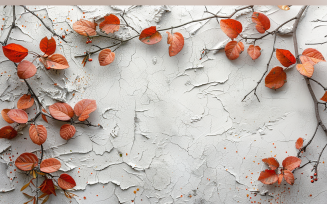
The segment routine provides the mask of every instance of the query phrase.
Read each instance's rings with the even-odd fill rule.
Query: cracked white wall
[[[256,42],[262,49],[262,56],[254,61],[244,52],[237,60],[229,61],[222,50],[199,61],[202,48],[220,48],[227,38],[215,19],[174,29],[185,36],[184,49],[176,56],[169,58],[165,32],[161,42],[151,46],[142,43],[137,38],[124,44],[116,52],[116,59],[111,65],[100,67],[96,56],[82,68],[81,58],[73,58],[96,45],[103,47],[113,44],[107,38],[94,38],[92,44],[85,44],[86,38],[72,31],[71,24],[80,19],[99,19],[108,13],[119,14],[126,10],[126,20],[139,31],[150,26],[165,28],[208,16],[203,6],[27,6],[34,11],[57,33],[66,35],[67,44],[56,38],[57,52],[65,55],[71,67],[62,71],[46,70],[39,64],[37,74],[28,81],[47,107],[57,101],[64,101],[73,105],[82,98],[96,99],[98,108],[90,117],[91,123],[103,125],[103,129],[78,126],[76,135],[68,141],[62,140],[58,133],[62,123],[49,120],[49,124],[39,121],[48,129],[48,140],[44,143],[45,158],[54,157],[62,162],[61,172],[68,172],[76,181],[75,193],[79,196],[70,201],[61,193],[50,197],[50,203],[135,203],[248,203],[325,203],[327,191],[326,181],[327,177],[326,162],[319,165],[319,182],[310,183],[311,165],[295,172],[295,186],[285,184],[268,186],[257,181],[259,172],[267,168],[260,160],[274,155],[280,162],[288,155],[296,155],[294,144],[297,138],[309,139],[313,133],[316,125],[313,103],[302,76],[293,68],[287,71],[288,82],[279,90],[273,91],[260,84],[257,92],[261,103],[252,94],[244,103],[240,100],[253,88],[264,71],[270,55],[273,40],[272,36]],[[28,200],[19,190],[29,177],[15,169],[14,162],[18,155],[24,152],[39,152],[40,147],[32,143],[26,127],[14,140],[1,139],[0,148],[0,203],[22,203]],[[42,38],[51,35],[37,19],[18,6],[16,10],[18,27],[14,29],[8,43],[14,42],[40,54],[39,43]],[[14,65],[5,57],[0,49],[0,108],[14,108],[19,97],[27,91],[27,87],[17,76]],[[327,6],[310,6],[297,29],[300,53],[307,47],[304,43],[325,41],[326,23],[311,22],[317,19],[326,19]],[[255,10],[264,13],[270,18],[273,29],[286,20],[295,16],[300,7],[294,5],[290,11],[281,11],[275,6],[255,6]],[[316,159],[320,150],[327,140],[320,128],[318,134],[306,153],[303,162]],[[12,20],[12,8],[0,6],[1,41],[5,38]],[[255,25],[251,21],[251,10],[246,10],[235,16],[243,23],[243,32],[247,35],[256,35]],[[276,48],[288,49],[294,54],[291,36],[277,36]],[[322,81],[327,76],[326,63],[317,64],[313,77]],[[234,11],[235,6],[207,6],[212,13],[229,14]],[[135,34],[131,29],[122,28],[114,35],[125,39]],[[317,48],[326,58],[327,49],[324,44],[310,47]],[[315,83],[314,88],[318,96],[324,93]],[[274,56],[270,68],[280,64]],[[322,119],[327,120],[327,113],[322,112]],[[321,161],[327,160],[327,154],[323,154]],[[1,119],[0,126],[5,126],[6,122]],[[290,29],[290,23],[284,29]],[[34,115],[33,108],[29,114]],[[30,54],[27,59],[32,59]]]

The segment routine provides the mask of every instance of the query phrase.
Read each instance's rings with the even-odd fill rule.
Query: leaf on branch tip
[[[6,127],[2,127],[0,130],[0,138],[11,139],[16,137],[17,136],[17,132],[13,127],[9,126],[4,126]]]
[[[279,162],[273,157],[269,157],[271,158],[266,158],[262,159],[263,162],[269,166],[271,170],[274,170],[278,168],[279,166]]]
[[[293,171],[295,168],[299,167],[301,163],[301,159],[297,158],[299,157],[292,156],[288,156],[290,157],[285,158],[282,163],[283,166],[285,170]]]
[[[76,186],[76,182],[75,181],[70,175],[66,174],[61,174],[58,180],[58,183],[59,187],[60,187],[65,190],[70,189]]]
[[[294,56],[289,50],[281,49],[276,49],[276,56],[279,61],[283,66],[288,67],[294,64],[295,64],[296,60]]]
[[[13,43],[7,45],[2,47],[4,55],[10,60],[16,63],[21,62],[28,54],[28,49],[20,45]]]
[[[25,60],[24,60],[18,64],[17,69],[17,74],[20,79],[26,79],[30,78],[36,74],[37,70],[35,66],[32,62]]]
[[[33,106],[34,102],[34,98],[30,95],[25,94],[18,100],[17,104],[17,108],[20,109],[27,109]]]
[[[265,169],[267,170],[261,172],[259,177],[258,180],[265,184],[270,184],[268,185],[275,183],[278,179],[278,177],[275,171],[276,170],[269,170]]]
[[[76,116],[80,117],[78,119],[81,121],[85,121],[89,116],[90,113],[96,110],[97,106],[96,104],[96,100],[88,99],[84,99],[80,101],[74,106],[74,111],[76,115]]]
[[[28,121],[28,117],[27,113],[23,110],[19,109],[11,109],[7,114],[10,118],[11,119],[16,122],[19,123],[27,123]]]
[[[110,16],[105,16],[104,19],[104,21],[100,23],[99,27],[101,30],[102,31],[106,33],[106,34],[113,33],[119,30],[120,26],[120,21],[118,17],[112,14],[108,15]]]
[[[38,60],[48,69],[52,68],[55,69],[65,69],[69,68],[69,66],[68,62],[64,56],[60,54],[53,54],[53,55],[46,57],[42,57]]]
[[[260,50],[261,52],[261,48],[258,46],[250,45],[247,51],[248,55],[253,59],[251,60],[254,60],[260,57],[261,53]]]
[[[40,42],[40,50],[45,53],[43,54],[49,55],[51,55],[55,52],[56,48],[56,42],[54,38],[49,39],[46,37],[44,37]]]
[[[295,144],[296,149],[301,149],[303,145],[303,138],[299,137],[301,138],[298,138]]]
[[[287,76],[282,67],[277,66],[277,67],[272,68],[272,69],[266,77],[265,80],[265,86],[272,89],[276,89],[280,88],[285,84],[287,80]]]
[[[31,124],[30,128],[29,129],[29,135],[33,143],[40,145],[44,143],[46,141],[47,137],[47,131],[45,127],[46,126],[41,125],[37,125]]]
[[[305,62],[304,64],[297,64],[296,67],[297,69],[300,73],[301,74],[307,77],[311,78],[313,74],[314,70],[314,66],[309,62]]]
[[[255,11],[252,15],[252,22],[256,23],[256,28],[259,33],[266,33],[264,32],[270,28],[270,21],[268,17],[262,13],[256,12]]]
[[[178,32],[173,33],[173,35],[169,32],[167,31],[166,33],[168,34],[167,43],[168,44],[170,44],[169,49],[169,56],[171,57],[176,55],[183,49],[184,43],[184,38],[182,34]]]
[[[115,53],[111,51],[111,50],[107,48],[107,49],[102,50],[99,54],[98,58],[100,66],[105,66],[110,64],[114,61],[115,57]]]
[[[220,22],[220,26],[222,30],[229,38],[233,39],[237,37],[242,31],[242,25],[239,21],[232,19],[222,19]]]
[[[237,59],[239,57],[240,53],[242,53],[244,50],[244,44],[242,42],[232,41],[228,43],[227,43],[225,47],[225,53],[228,59],[233,60]]]
[[[156,30],[156,26],[151,26],[151,27],[144,29],[141,33],[139,37],[139,40],[146,44],[153,45],[151,44],[155,44],[161,41],[162,37],[160,33],[157,31]]]
[[[317,64],[319,62],[326,61],[322,54],[317,50],[312,48],[308,48],[306,49],[305,49],[300,57],[301,62],[304,63],[309,62],[313,65]]]
[[[72,108],[69,104],[65,103],[59,103],[59,102],[49,106],[49,108],[50,114],[56,119],[64,121],[70,120],[74,115],[74,112]]]
[[[51,173],[55,172],[59,170],[61,166],[61,162],[57,159],[53,158],[48,158],[50,159],[46,159],[41,162],[40,166],[40,170],[43,172],[47,173]]]
[[[38,159],[36,155],[31,153],[23,153],[17,158],[15,162],[15,166],[19,169],[23,171],[29,171],[33,169],[34,167],[38,165]]]
[[[82,20],[76,21],[73,25],[73,30],[79,34],[85,36],[94,36],[98,33],[96,33],[96,29],[97,23],[94,23],[90,21],[81,19]]]
[[[48,179],[46,178],[43,182],[38,188],[40,188],[40,190],[44,193],[48,195],[53,194],[56,196],[55,189],[52,179]]]
[[[74,126],[69,124],[65,124],[61,126],[60,131],[60,135],[63,139],[68,140],[73,137],[76,132],[76,130]]]

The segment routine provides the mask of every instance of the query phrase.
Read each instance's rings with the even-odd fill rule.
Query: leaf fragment
[[[104,21],[99,24],[99,29],[100,27],[101,31],[105,32],[106,34],[113,33],[119,30],[120,26],[120,21],[118,17],[113,14],[108,15],[110,16],[104,16]]]
[[[160,33],[157,31],[156,30],[156,26],[151,26],[151,27],[144,29],[141,33],[139,37],[139,40],[146,44],[153,45],[151,44],[155,44],[161,41],[162,37]]]

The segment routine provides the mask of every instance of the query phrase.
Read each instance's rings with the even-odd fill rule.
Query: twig
[[[136,29],[128,24],[124,17],[125,11],[125,9],[122,15],[120,15],[124,21],[126,25],[127,26],[134,30],[136,33],[140,34]]]
[[[311,80],[318,84],[319,85],[326,91],[327,89],[327,87],[323,86],[321,83],[316,80],[312,78],[309,78],[309,80]]]
[[[305,152],[308,145],[310,145],[310,144],[314,138],[316,134],[320,124],[319,121],[316,126],[316,127],[315,131],[313,135],[307,144],[301,148],[300,148],[298,153],[297,156],[299,158],[302,156],[300,155],[302,151]]]
[[[320,44],[321,45],[327,43],[327,41],[319,43],[307,43],[304,45],[319,45]]]
[[[2,46],[7,45],[8,40],[12,30],[16,27],[16,23],[15,25],[16,20],[15,9],[15,5],[13,5],[13,21],[8,33],[6,38],[5,41],[1,44],[4,45]]]
[[[314,176],[317,178],[318,176],[318,166],[320,162],[320,157],[321,159],[322,154],[327,146],[327,143],[323,148],[320,153],[317,161],[313,168],[314,173],[315,172]]]

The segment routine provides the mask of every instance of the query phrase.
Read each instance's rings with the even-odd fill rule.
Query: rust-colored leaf
[[[278,184],[280,185],[283,179],[283,174],[279,174],[278,177]]]
[[[111,50],[107,48],[107,49],[102,50],[99,54],[98,58],[100,66],[104,66],[108,65],[114,61],[115,57],[115,53],[113,52],[111,52]]]
[[[225,47],[225,53],[228,59],[233,60],[237,59],[239,57],[240,53],[242,53],[244,50],[244,44],[242,42],[232,41],[228,43],[227,43]]]
[[[29,129],[29,135],[33,143],[40,145],[44,143],[46,141],[47,137],[47,132],[46,128],[42,125],[38,125],[36,126],[33,124],[32,123]]]
[[[29,171],[33,169],[34,167],[38,165],[38,159],[36,155],[31,153],[23,153],[17,158],[15,162],[15,166],[19,169],[23,171]]]
[[[277,67],[272,68],[272,69],[266,77],[265,80],[265,86],[272,89],[276,89],[280,88],[286,83],[287,79],[286,73],[284,71],[282,67],[277,66]]]
[[[237,37],[242,31],[242,25],[239,21],[232,19],[222,19],[220,22],[220,26],[222,30],[229,38],[233,39]]]
[[[260,50],[262,49],[258,46],[250,45],[247,51],[248,55],[253,59],[251,60],[254,60],[260,57],[261,53]]]
[[[327,90],[321,99],[322,100],[326,102],[327,102]]]
[[[279,8],[282,10],[290,10],[289,6],[287,5],[278,5],[278,9]]]
[[[11,109],[7,114],[10,118],[11,119],[16,122],[19,123],[27,123],[28,121],[28,117],[27,113],[23,110],[19,109]]]
[[[69,124],[64,124],[63,126],[62,124],[60,131],[60,135],[63,139],[68,140],[73,137],[76,132],[76,130],[74,126]]]
[[[298,138],[295,144],[296,149],[298,149],[302,148],[303,144],[303,138],[299,137],[301,138]]]
[[[74,112],[72,108],[69,104],[65,103],[56,103],[50,106],[49,107],[50,114],[56,119],[64,121],[70,120],[74,115]]]
[[[3,109],[1,112],[1,114],[3,118],[7,123],[11,124],[15,122],[16,121],[14,121],[11,119],[10,118],[7,114],[11,109]]]
[[[294,176],[292,172],[288,170],[284,170],[284,175],[285,181],[291,185],[295,184],[294,183]]]
[[[184,38],[182,34],[178,32],[176,32],[172,35],[171,33],[167,31],[166,33],[168,34],[167,43],[168,44],[170,44],[169,49],[169,56],[171,57],[177,55],[182,49],[184,45]]]
[[[314,71],[314,67],[310,62],[306,62],[303,64],[297,64],[296,67],[297,69],[301,74],[310,78],[312,77]]]
[[[12,139],[16,137],[17,136],[17,132],[13,127],[9,126],[4,126],[6,127],[2,127],[0,130],[0,138]]]
[[[10,60],[16,63],[18,63],[22,61],[28,54],[28,49],[20,45],[13,43],[7,45],[2,47],[4,55]]]
[[[25,94],[18,100],[17,104],[17,108],[20,109],[27,109],[33,106],[34,102],[34,98],[30,95]]]
[[[289,50],[281,49],[276,49],[276,56],[279,61],[283,66],[288,67],[294,64],[295,64],[296,60],[294,56]]]
[[[48,123],[47,117],[46,116],[42,114],[42,119],[46,122]],[[43,107],[42,110],[45,114],[46,112],[46,111]]]
[[[96,29],[97,23],[96,23],[86,20],[80,19],[82,20],[76,21],[73,25],[73,30],[79,34],[85,36],[92,36],[97,35]]]
[[[68,62],[64,56],[60,54],[54,54],[46,58],[42,57],[39,59],[47,69],[53,68],[54,69],[64,69],[69,68],[69,66]]]
[[[51,195],[47,195],[44,200],[43,200],[41,204],[45,204],[48,200],[50,196]]]
[[[89,114],[94,111],[95,111],[97,107],[96,102],[95,100],[88,99],[84,99],[80,101],[74,106],[74,111],[76,115],[77,116],[80,118],[77,118],[81,121],[85,121],[88,117],[89,119]]]
[[[52,194],[54,194],[56,197],[55,189],[52,179],[45,179],[41,185],[39,187],[42,192],[49,195]]]
[[[275,171],[276,170],[269,170],[265,169],[267,170],[261,172],[259,177],[258,180],[265,184],[271,184],[275,183],[278,179],[278,177]]]
[[[57,159],[53,158],[48,158],[50,159],[46,159],[41,162],[40,166],[40,170],[43,172],[47,173],[51,173],[55,172],[59,170],[61,166],[61,162]]]
[[[279,162],[273,157],[269,157],[271,158],[266,158],[262,159],[263,162],[269,166],[271,170],[274,170],[278,168],[279,166]]]
[[[301,159],[298,158],[294,156],[290,156],[286,158],[285,158],[282,163],[283,166],[285,170],[287,170],[291,171],[300,166],[301,162]]]
[[[120,21],[118,17],[112,14],[108,15],[110,16],[105,16],[104,19],[104,21],[99,24],[99,29],[100,27],[101,31],[105,32],[106,34],[113,33],[119,30],[120,26]]]
[[[58,180],[58,183],[59,187],[60,187],[65,190],[70,189],[76,186],[76,182],[75,181],[70,175],[66,174],[61,174]]]
[[[44,54],[48,55],[48,56],[53,54],[55,52],[56,48],[56,42],[54,38],[49,39],[46,37],[44,37],[40,42],[40,50],[45,53]]]
[[[32,62],[25,60],[24,60],[18,64],[17,69],[17,74],[20,79],[26,79],[30,78],[36,74],[37,70],[35,66]]]
[[[256,28],[259,33],[266,33],[264,32],[270,28],[270,21],[268,17],[262,13],[256,12],[254,12],[252,16],[252,22],[256,23]]]
[[[319,62],[326,61],[322,54],[317,50],[312,48],[309,48],[305,49],[300,57],[300,59],[303,64],[307,62],[311,63],[313,65],[317,64]]]
[[[22,191],[27,188],[30,184],[30,182],[29,182],[23,186],[20,191]],[[28,194],[27,193],[27,195],[28,195]]]
[[[155,44],[161,41],[162,37],[160,33],[157,31],[156,30],[156,26],[151,26],[151,27],[144,29],[141,33],[139,37],[139,40],[146,44],[153,45],[151,44]]]

